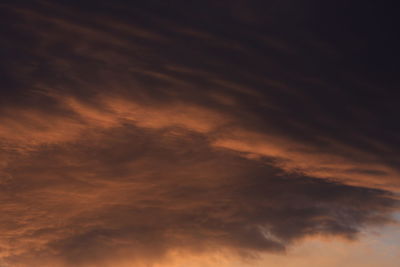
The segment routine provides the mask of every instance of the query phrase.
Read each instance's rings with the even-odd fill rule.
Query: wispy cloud
[[[32,4],[4,4],[4,21],[0,29],[10,33],[0,44],[6,52],[0,65],[3,74],[0,104],[0,259],[12,266],[114,266],[115,261],[158,262],[172,253],[218,252],[246,256],[264,252],[281,252],[296,241],[311,236],[340,236],[354,240],[365,227],[390,223],[392,213],[398,209],[399,169],[398,136],[392,127],[397,103],[389,96],[380,95],[378,89],[343,69],[338,70],[340,52],[314,37],[303,28],[276,33],[270,28],[248,26],[262,20],[252,8],[238,16],[241,8],[231,7],[223,21],[231,21],[230,25],[217,24],[219,16],[203,17],[195,12],[192,19],[184,12],[165,17],[151,6],[131,6],[126,9],[100,1],[98,5],[84,6],[43,2]],[[246,5],[243,1],[237,1],[237,7]],[[377,100],[385,105],[373,105]]]

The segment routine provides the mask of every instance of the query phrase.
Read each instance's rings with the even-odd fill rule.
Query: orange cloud
[[[2,53],[0,107],[0,265],[25,267],[156,266],[194,266],[293,265],[296,259],[299,265],[344,265],[334,259],[340,245],[350,249],[350,244],[316,241],[318,237],[357,240],[366,229],[388,225],[394,221],[393,214],[398,211],[399,166],[398,137],[396,130],[397,98],[390,94],[382,96],[385,86],[374,87],[367,76],[362,83],[350,69],[337,67],[341,53],[301,29],[294,32],[270,31],[271,23],[252,27],[247,14],[233,15],[242,8],[228,7],[231,3],[181,1],[182,8],[171,9],[170,5],[154,6],[152,2],[118,5],[117,1],[96,1],[96,5],[68,2],[63,4],[35,1],[31,3],[3,4],[1,30],[7,36],[0,44]],[[256,21],[277,17],[268,8]],[[258,14],[243,2],[238,5],[249,8],[248,12]],[[358,257],[353,266],[366,262]],[[322,258],[317,249],[326,251]]]
[[[175,250],[200,251],[207,252],[214,248],[251,254],[266,251],[280,251],[294,241],[314,234],[339,235],[353,239],[364,226],[379,225],[390,221],[390,215],[396,208],[396,202],[388,192],[335,184],[304,176],[288,177],[273,165],[239,157],[234,154],[214,150],[202,134],[187,130],[145,129],[126,125],[99,132],[95,131],[72,143],[47,145],[29,153],[20,155],[10,162],[5,170],[11,178],[2,187],[0,228],[3,235],[1,243],[3,261],[13,265],[89,266],[100,262],[113,262],[116,258],[141,261],[156,261],[164,259]]]

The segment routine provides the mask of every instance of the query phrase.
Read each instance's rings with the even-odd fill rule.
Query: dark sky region
[[[307,266],[328,267],[339,266],[396,267],[400,258],[400,247],[398,222],[400,182],[399,73],[397,10],[390,1],[245,0],[47,1],[27,1],[4,0],[0,5],[0,267],[170,267]],[[358,255],[355,249],[364,246],[369,252]],[[345,264],[337,262],[343,257]]]

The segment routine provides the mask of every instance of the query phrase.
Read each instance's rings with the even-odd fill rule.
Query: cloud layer
[[[389,222],[388,215],[395,210],[396,204],[391,195],[384,191],[348,186],[300,175],[288,175],[275,167],[271,159],[256,160],[243,158],[228,151],[211,148],[208,142],[200,135],[176,129],[162,130],[147,130],[127,126],[102,133],[93,133],[79,142],[67,145],[52,145],[20,157],[6,169],[12,179],[3,184],[1,229],[3,234],[3,257],[15,264],[36,259],[58,258],[69,266],[83,266],[122,257],[145,257],[155,260],[173,248],[197,250],[227,248],[249,253],[260,251],[282,251],[287,244],[302,237],[315,234],[336,235],[353,238],[362,227]]]
[[[316,12],[311,8],[290,9],[274,0],[268,5],[244,1],[216,4],[181,4],[171,8],[155,1],[134,6],[110,5],[105,1],[81,5],[32,1],[21,5],[4,3],[0,30],[9,37],[0,42],[3,51],[0,109],[0,264],[12,266],[115,266],[125,261],[160,262],[170,251],[202,252],[211,250],[234,252],[244,257],[263,252],[283,251],[295,241],[308,236],[329,235],[353,239],[367,226],[388,224],[398,207],[396,194],[399,189],[399,137],[396,132],[394,115],[398,109],[390,79],[377,85],[377,80],[365,76],[366,71],[354,72],[358,60],[345,59],[347,51],[324,40],[308,27],[308,18]],[[257,10],[265,7],[269,16],[260,15]]]

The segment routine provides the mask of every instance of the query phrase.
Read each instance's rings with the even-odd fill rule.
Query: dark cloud
[[[283,250],[295,241],[312,235],[330,235],[354,238],[365,227],[388,223],[397,206],[394,193],[399,187],[399,137],[396,125],[398,80],[391,75],[391,60],[378,57],[383,50],[395,51],[393,43],[382,45],[380,40],[388,40],[390,17],[380,24],[366,23],[378,39],[359,28],[367,18],[379,11],[367,4],[359,10],[367,12],[354,23],[349,16],[356,8],[354,4],[321,6],[314,1],[148,1],[128,4],[123,1],[91,1],[76,4],[69,1],[5,1],[2,5],[0,31],[6,38],[1,39],[0,152],[0,203],[1,259],[12,265],[31,266],[88,266],[102,262],[109,267],[116,258],[158,260],[174,249],[196,251],[225,249],[242,253]],[[377,62],[382,63],[387,72],[378,70]],[[341,22],[334,15],[344,10]],[[342,33],[343,25],[350,27],[348,32]],[[360,60],[371,53],[371,60]],[[362,42],[361,52],[354,52]]]
[[[25,263],[24,259],[40,256],[45,260],[56,256],[69,266],[79,266],[116,257],[142,257],[146,255],[153,260],[161,257],[171,249],[196,249],[225,248],[247,252],[268,251],[280,251],[293,241],[314,234],[339,235],[353,239],[363,227],[389,222],[389,215],[396,207],[396,201],[391,194],[385,191],[344,185],[300,175],[289,175],[272,166],[271,159],[266,158],[260,161],[245,159],[231,152],[212,148],[203,136],[179,129],[147,130],[127,126],[102,133],[94,133],[79,142],[67,145],[44,147],[11,163],[6,170],[13,178],[2,186],[2,211],[1,230],[8,235],[8,255],[6,259],[12,264]]]

